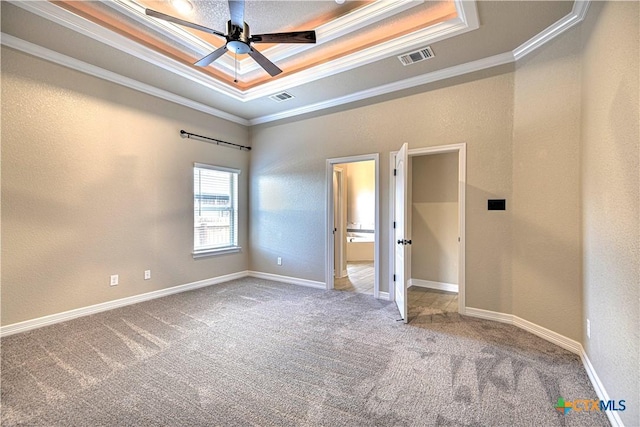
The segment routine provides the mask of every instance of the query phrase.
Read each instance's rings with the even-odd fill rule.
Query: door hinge
[[[393,174],[395,177],[397,174],[397,169],[394,169]]]
[[[393,221],[393,227],[395,230],[396,226],[396,221]]]
[[[396,274],[393,274],[393,280],[395,283],[396,279]]]

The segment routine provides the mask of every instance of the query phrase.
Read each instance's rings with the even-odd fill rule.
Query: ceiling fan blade
[[[226,45],[223,45],[223,46],[217,49],[211,53],[201,59],[195,63],[193,64],[196,66],[203,67],[207,66],[213,62],[221,56],[227,51],[227,49]]]
[[[199,25],[156,11],[151,9],[145,9],[146,15],[160,19],[180,25],[212,34],[222,37],[225,37],[225,34],[221,32]]]
[[[281,73],[283,71],[258,51],[252,47],[248,53],[259,65],[273,77]]]
[[[228,0],[230,12],[231,20],[232,24],[241,28],[244,26],[244,14],[245,0]]]
[[[315,31],[299,31],[297,32],[278,33],[268,34],[253,35],[250,40],[255,43],[316,43],[316,35]]]

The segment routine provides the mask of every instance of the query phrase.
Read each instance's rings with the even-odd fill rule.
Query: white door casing
[[[458,263],[458,312],[463,315],[466,314],[466,200],[466,143],[457,143],[457,144],[434,146],[412,149],[408,150],[408,156],[411,157],[435,154],[454,152],[458,153],[458,182],[459,186],[458,197],[459,240]],[[397,245],[395,238],[395,231],[393,227],[393,219],[395,215],[395,203],[396,183],[393,174],[396,158],[399,152],[391,152],[389,160],[390,173],[389,180],[389,189],[390,195],[388,207],[391,220],[389,223],[389,232],[390,238],[388,242],[389,246],[390,256],[388,260],[389,264],[389,275],[388,279],[389,287],[389,299],[393,300],[395,296],[395,289],[400,284],[392,279],[395,268],[395,252]]]
[[[326,189],[325,258],[325,271],[326,289],[334,289],[334,264],[335,260],[334,221],[334,196],[333,173],[335,165],[364,161],[374,161],[375,167],[375,213],[374,252],[374,298],[381,298],[385,300],[389,299],[388,293],[380,293],[380,286],[380,177],[379,153],[368,154],[346,157],[326,159]],[[343,192],[346,191],[344,184],[345,177],[343,177]],[[343,255],[346,263],[346,251],[343,251]],[[343,240],[346,245],[346,235]],[[344,215],[346,226],[346,212]]]

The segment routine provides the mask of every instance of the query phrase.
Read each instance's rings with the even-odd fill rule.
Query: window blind
[[[195,164],[194,169],[194,255],[238,247],[238,211],[237,206],[238,180],[239,170],[199,164]]]

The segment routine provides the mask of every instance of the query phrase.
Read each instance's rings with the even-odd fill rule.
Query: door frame
[[[458,273],[458,312],[464,315],[466,311],[465,293],[466,289],[465,265],[466,243],[465,215],[466,209],[465,203],[466,197],[466,143],[455,144],[411,149],[407,150],[409,158],[418,156],[450,153],[454,152],[458,154],[458,200],[459,232]],[[395,183],[393,177],[393,170],[395,166],[395,159],[397,151],[390,152],[389,187],[389,236],[394,236],[393,226],[395,191]],[[393,300],[395,293],[395,284],[393,280],[393,276],[395,268],[395,257],[389,256],[389,300]],[[389,240],[389,253],[393,255],[395,248],[395,243],[391,237]],[[412,200],[411,196],[408,200]]]
[[[341,240],[340,244],[336,246],[334,238],[334,277],[341,278],[347,276],[346,262],[346,243],[345,239],[346,235],[346,206],[345,202],[346,196],[346,185],[343,168],[339,168],[334,165],[333,169],[333,173],[336,180],[338,194],[333,194],[334,208],[334,223],[335,235],[340,236]],[[339,221],[335,221],[336,212],[339,217]]]
[[[326,161],[326,194],[325,211],[326,215],[325,232],[325,281],[327,290],[334,289],[334,237],[333,231],[334,217],[333,173],[333,169],[334,165],[345,163],[352,163],[364,161],[374,161],[375,175],[375,218],[374,247],[374,298],[379,298],[380,258],[380,194],[379,163],[379,152],[370,154],[328,159]]]

